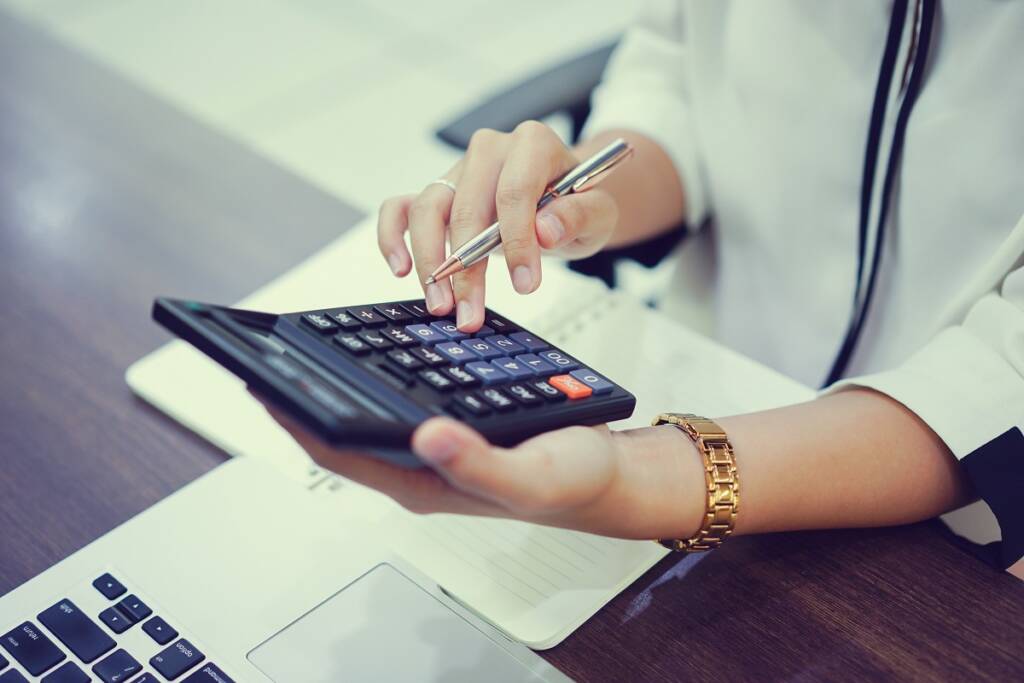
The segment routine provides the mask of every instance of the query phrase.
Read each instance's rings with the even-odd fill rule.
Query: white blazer
[[[649,3],[621,42],[595,95],[585,135],[612,128],[633,129],[658,141],[673,160],[684,187],[690,227],[706,226],[684,251],[676,285],[666,298],[665,309],[709,323],[708,331],[723,342],[806,383],[820,386],[832,365],[853,311],[859,262],[862,283],[876,248],[881,245],[877,282],[858,342],[838,386],[863,385],[890,395],[920,416],[960,459],[984,502],[945,517],[954,530],[978,543],[1002,542],[988,548],[1001,566],[1024,573],[1024,218],[1024,3],[977,0],[941,1],[932,17],[927,51],[917,63],[926,0],[911,0],[899,22],[893,11],[900,1],[780,0],[765,2],[679,0]],[[919,90],[906,119],[903,145],[896,144],[897,124],[914,71],[919,71]],[[887,211],[881,211],[885,162],[898,149]],[[873,144],[882,163],[865,183],[865,153]],[[890,88],[878,88],[887,49],[893,52]],[[886,109],[870,140],[877,89]],[[867,216],[866,258],[858,260],[862,213]],[[872,186],[871,200],[861,198],[864,184]]]

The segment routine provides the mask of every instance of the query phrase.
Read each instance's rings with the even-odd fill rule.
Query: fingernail
[[[449,462],[454,458],[458,451],[459,445],[457,441],[446,437],[442,434],[435,434],[435,435],[421,443],[418,453],[421,459],[431,464],[438,465],[443,465]]]
[[[565,229],[561,221],[554,214],[544,213],[537,216],[537,221],[544,233],[548,243],[554,245],[561,241],[565,233]]]
[[[531,269],[525,265],[519,265],[514,268],[512,275],[512,279],[515,290],[522,295],[528,293],[532,290],[534,279]]]
[[[437,284],[432,284],[427,286],[426,291],[426,302],[429,310],[434,311],[444,306],[444,295],[439,285]]]
[[[458,327],[462,327],[472,322],[474,314],[472,305],[467,301],[458,301],[456,313],[456,321]]]
[[[398,254],[392,253],[387,258],[388,263],[394,275],[398,275],[402,267],[402,261]]]

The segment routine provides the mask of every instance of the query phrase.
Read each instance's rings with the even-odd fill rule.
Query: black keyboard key
[[[12,657],[16,661],[33,676],[38,676],[66,658],[66,656],[39,628],[27,621],[0,637],[0,644]]]
[[[98,617],[108,628],[116,634],[122,633],[133,625],[134,621],[120,611],[115,607],[110,607],[99,614]]]
[[[361,327],[361,323],[356,318],[346,311],[336,311],[328,314],[332,321],[338,325],[342,330],[349,331],[357,330]]]
[[[205,659],[205,655],[183,637],[150,659],[150,664],[162,675],[169,680],[173,680],[189,669]]]
[[[9,662],[1,653],[0,655],[0,670],[2,670],[8,666]]]
[[[424,302],[413,302],[402,304],[402,307],[414,318],[418,320],[430,317],[429,311],[427,310]]]
[[[394,349],[386,353],[389,360],[405,370],[411,371],[423,367],[423,363],[408,351],[403,349]]]
[[[183,683],[234,683],[234,680],[228,676],[214,664],[207,662],[203,667],[189,675],[187,678],[183,679]]]
[[[429,347],[421,346],[410,349],[410,353],[422,361],[426,365],[435,367],[447,363],[447,359],[436,351]]]
[[[503,392],[497,388],[489,387],[480,391],[480,396],[498,412],[508,412],[515,409],[515,405],[512,400]]]
[[[123,683],[142,670],[142,665],[123,649],[119,649],[92,667],[92,671],[105,683]]]
[[[419,344],[419,340],[415,338],[405,330],[400,328],[388,328],[383,331],[383,334],[395,344],[402,347],[414,346]]]
[[[131,683],[162,683],[153,673],[146,672],[141,676],[133,680]]]
[[[152,614],[152,609],[142,601],[136,595],[132,594],[119,602],[117,606],[121,612],[136,622],[143,620]]]
[[[518,329],[508,321],[496,315],[488,313],[485,317],[485,324],[492,329],[499,335],[505,335]]]
[[[383,304],[374,306],[375,311],[389,320],[395,323],[405,323],[413,320],[413,316],[404,309],[401,305],[397,304]]]
[[[384,349],[389,348],[393,345],[391,341],[379,332],[375,331],[365,331],[358,333],[358,337],[375,349]]]
[[[444,373],[454,380],[458,386],[465,388],[477,386],[480,382],[478,378],[470,372],[460,367],[455,366],[444,369]]]
[[[15,670],[12,669],[4,673],[0,674],[0,683],[31,683],[22,674]]]
[[[418,373],[420,378],[427,384],[436,390],[444,392],[449,391],[455,388],[455,382],[435,369],[427,369]]]
[[[69,661],[42,678],[42,683],[89,683],[90,677],[77,666],[74,662]]]
[[[475,394],[461,394],[455,396],[455,404],[457,408],[471,416],[486,416],[492,412],[487,404]]]
[[[125,586],[109,573],[105,573],[93,581],[92,585],[109,600],[113,600],[123,595],[126,591]]]
[[[384,326],[387,322],[385,318],[376,312],[369,306],[357,307],[347,309],[347,311],[365,326],[374,327]]]
[[[159,645],[165,645],[178,636],[178,632],[171,627],[161,616],[155,616],[142,625],[142,630],[146,633]]]
[[[414,379],[406,372],[397,368],[394,364],[381,364],[374,366],[378,369],[392,381],[396,383],[396,388],[403,388],[412,387],[415,383]]]
[[[536,380],[528,383],[528,385],[537,391],[540,396],[551,402],[559,402],[567,399],[565,394],[543,380]]]
[[[334,342],[351,353],[358,356],[368,354],[371,350],[371,346],[353,334],[347,333],[341,333],[332,338]]]
[[[39,622],[46,628],[81,660],[88,664],[115,647],[115,641],[72,602],[67,598],[38,614]]]
[[[514,399],[525,406],[530,407],[541,405],[544,401],[532,388],[522,384],[515,384],[506,388],[506,393],[510,394]]]
[[[304,324],[321,333],[332,333],[338,330],[338,326],[326,314],[320,313],[307,313],[300,316]]]

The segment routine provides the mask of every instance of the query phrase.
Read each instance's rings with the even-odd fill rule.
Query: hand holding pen
[[[587,191],[633,151],[623,140],[617,140],[581,163],[553,132],[541,123],[527,122],[510,134],[481,130],[474,136],[465,156],[444,177],[429,184],[419,195],[393,198],[381,207],[378,228],[379,247],[396,275],[407,275],[414,263],[431,312],[445,316],[455,309],[458,326],[472,332],[483,324],[485,256],[500,244],[503,248],[512,283],[518,293],[531,293],[541,281],[540,248],[579,258],[596,252],[606,243],[619,220],[615,199],[602,190]],[[406,249],[403,234],[408,229],[413,258]],[[446,261],[446,236],[453,246],[452,257]]]

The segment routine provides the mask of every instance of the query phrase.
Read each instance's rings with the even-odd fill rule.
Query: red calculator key
[[[558,375],[547,378],[547,382],[565,394],[571,399],[578,399],[590,396],[593,392],[591,388],[582,382],[569,375]]]

